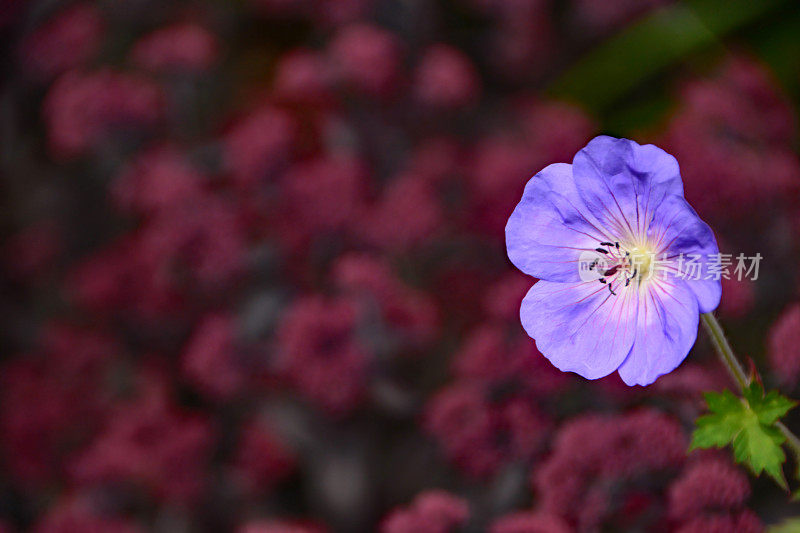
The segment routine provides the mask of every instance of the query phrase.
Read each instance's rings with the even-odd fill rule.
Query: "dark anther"
[[[608,254],[609,253],[608,250],[606,250],[602,248],[596,248],[596,251],[604,254]]]
[[[631,279],[632,278],[626,278],[625,287],[629,286]]]
[[[617,295],[618,294],[614,292],[611,285],[610,284],[606,285],[608,286],[609,290],[613,295]]]
[[[614,246],[614,243],[610,242],[600,242],[599,244],[602,246]]]
[[[600,278],[598,281],[601,283],[605,284],[606,282],[605,278]]]
[[[620,248],[620,246],[619,242],[616,242],[614,243],[617,250],[621,249]]]
[[[610,276],[616,273],[620,266],[621,265],[616,265],[611,268],[607,270],[602,274],[605,276]]]

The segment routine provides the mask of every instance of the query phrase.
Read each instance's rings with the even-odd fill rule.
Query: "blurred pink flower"
[[[162,116],[162,90],[150,80],[132,75],[106,69],[87,74],[72,71],[61,76],[51,87],[44,101],[42,111],[48,134],[49,149],[55,158],[66,159],[83,155],[97,144],[103,142],[108,134],[133,128],[148,128],[154,126]]]
[[[447,458],[471,476],[486,477],[496,472],[501,465],[513,461],[528,461],[539,451],[548,433],[550,423],[526,398],[514,395],[513,385],[504,390],[501,383],[496,389],[485,389],[474,383],[458,382],[437,392],[427,404],[424,423],[428,432],[437,438]]]
[[[543,167],[554,162],[571,161],[575,153],[584,146],[594,136],[598,129],[597,123],[581,109],[575,105],[563,102],[533,98],[524,98],[515,103],[513,111],[520,122],[524,141],[531,151],[537,166]]]
[[[360,23],[344,27],[338,32],[329,45],[330,60],[335,66],[337,75],[346,86],[371,96],[384,97],[392,95],[396,91],[400,75],[401,53],[399,40],[389,32],[376,26]]]
[[[582,33],[592,37],[612,31],[627,22],[658,7],[669,3],[673,0],[610,0],[602,2],[598,2],[591,0],[577,0],[573,3],[571,17],[576,26],[580,29]]]
[[[110,187],[111,198],[121,211],[140,214],[148,214],[164,209],[200,200],[203,176],[193,168],[183,153],[175,147],[166,145],[157,145],[143,152],[126,166]]]
[[[727,318],[740,319],[746,316],[753,308],[755,304],[755,284],[752,280],[745,278],[739,280],[732,276],[731,279],[722,279],[722,296],[719,310],[721,314]]]
[[[517,101],[512,109],[519,133],[515,135],[508,133],[494,134],[483,139],[473,148],[469,169],[472,200],[475,210],[474,223],[495,235],[501,235],[507,220],[507,214],[511,212],[521,194],[528,179],[541,168],[555,162],[572,160],[574,153],[586,143],[596,129],[594,122],[576,107],[559,102],[541,101],[527,98]]]
[[[355,408],[364,395],[371,357],[358,340],[355,334],[357,316],[355,308],[349,301],[312,296],[296,300],[284,315],[277,333],[277,341],[275,367],[278,373],[301,394],[316,404],[336,414],[343,413]]]
[[[236,531],[238,533],[325,533],[329,530],[322,526],[305,521],[271,520],[260,520],[247,523]]]
[[[477,3],[483,4],[487,14],[493,18],[486,58],[498,73],[512,79],[525,79],[531,76],[537,77],[541,70],[551,61],[556,51],[555,28],[550,0],[477,0]]]
[[[671,373],[660,378],[654,385],[654,394],[660,396],[668,396],[680,402],[692,402],[698,410],[704,406],[702,392],[715,390],[719,391],[730,386],[729,377],[724,371],[717,366],[709,367],[701,366],[695,363],[690,362],[683,365]]]
[[[480,95],[481,87],[479,76],[475,68],[468,57],[458,49],[445,44],[438,44],[430,46],[425,52],[416,68],[413,92],[420,102],[432,107],[451,108],[459,108],[474,103]]]
[[[677,533],[727,533],[731,532],[742,533],[764,533],[764,526],[758,516],[750,510],[745,510],[738,513],[726,515],[698,516],[674,531]]]
[[[284,19],[298,17],[309,19],[316,24],[323,27],[334,26],[355,21],[367,14],[372,6],[374,0],[248,0],[249,4],[261,15],[277,19]]]
[[[360,160],[344,155],[323,156],[293,165],[281,179],[282,203],[287,211],[285,222],[310,235],[323,231],[329,231],[343,229],[359,214],[364,202],[368,175],[364,166]]]
[[[399,280],[384,261],[365,254],[351,254],[341,256],[333,266],[332,271],[333,280],[343,296],[350,296],[358,304],[360,313],[368,313],[372,310],[378,310],[378,317],[390,331],[397,335],[401,344],[414,347],[429,342],[437,332],[438,322],[438,313],[434,304],[426,294],[408,287]]]
[[[205,473],[206,463],[211,457],[213,435],[209,424],[202,415],[190,414],[177,409],[159,392],[145,391],[140,398],[119,405],[100,434],[71,465],[70,471],[75,482],[82,486],[102,486],[106,484],[135,484],[156,500],[161,499],[178,504],[191,504],[199,497],[207,480]]]
[[[627,480],[680,466],[685,456],[686,438],[680,425],[671,417],[652,410],[642,410],[623,415],[588,415],[573,417],[562,426],[553,442],[553,454],[533,472],[533,483],[538,495],[538,506],[542,511],[560,516],[568,520],[580,530],[597,528],[607,520],[613,507],[607,486],[621,484]],[[616,500],[622,498],[621,486],[615,492]]]
[[[154,261],[152,255],[143,253],[141,239],[134,235],[130,235],[97,251],[75,263],[67,274],[65,291],[72,302],[81,308],[103,314],[113,313],[125,316],[131,314],[136,317],[152,321],[177,314],[184,305],[184,299],[178,292],[170,277],[159,264]]]
[[[774,212],[796,196],[800,182],[800,162],[792,147],[797,127],[790,105],[776,83],[762,66],[747,58],[733,56],[725,63],[718,74],[708,79],[695,80],[685,85],[681,94],[683,105],[670,122],[664,137],[665,148],[679,160],[687,198],[701,215],[724,221],[745,221],[749,226],[764,211]]]
[[[71,498],[60,502],[47,511],[42,520],[38,522],[32,530],[35,533],[140,533],[145,531],[134,522],[126,520],[120,517],[108,516],[99,509],[95,509],[91,502],[75,498]]]
[[[481,140],[472,153],[472,162],[469,170],[473,201],[477,211],[475,220],[494,234],[501,235],[507,221],[508,215],[513,209],[522,193],[526,182],[538,169],[536,160],[532,156],[530,147],[521,141],[504,136],[498,136]]]
[[[490,533],[570,533],[573,531],[566,522],[557,516],[542,513],[521,511],[507,515],[495,521],[491,526]]]
[[[238,185],[249,189],[255,186],[261,186],[276,170],[281,169],[289,157],[297,132],[297,124],[290,113],[270,105],[265,105],[254,110],[245,115],[232,126],[223,138],[223,148],[225,160],[234,180]]]
[[[544,397],[561,392],[570,379],[552,367],[520,331],[512,336],[499,325],[476,326],[466,338],[460,350],[454,355],[451,364],[455,377],[490,387],[512,383],[510,388],[529,397]]]
[[[182,355],[181,366],[184,376],[200,391],[213,399],[224,401],[241,394],[245,379],[245,371],[238,357],[234,319],[228,315],[216,314],[202,318],[199,322]]]
[[[486,313],[490,318],[503,321],[508,321],[516,323],[519,318],[519,312],[521,303],[523,298],[530,288],[531,282],[531,278],[517,271],[514,271],[507,274],[502,278],[490,286],[484,299],[484,306]]]
[[[445,136],[426,139],[420,142],[409,159],[408,173],[419,176],[433,185],[437,185],[461,171],[462,156],[461,152],[463,148],[457,139]]]
[[[720,512],[724,514],[741,508],[750,495],[750,488],[748,480],[745,474],[725,461],[718,459],[711,459],[698,462],[688,467],[671,485],[669,489],[669,515],[674,519],[682,522],[686,522],[707,512]]]
[[[202,26],[194,23],[178,23],[171,26],[162,27],[139,40],[134,46],[131,52],[131,59],[134,64],[151,72],[162,73],[176,72],[181,73],[199,73],[207,70],[215,64],[219,55],[219,44],[215,35]]]
[[[378,201],[368,209],[363,218],[356,221],[357,228],[371,244],[389,252],[406,252],[421,244],[433,241],[443,225],[443,217],[439,203],[436,197],[436,192],[427,180],[412,174],[404,174],[393,179],[387,186]]]
[[[466,501],[440,490],[430,490],[417,496],[408,507],[398,509],[389,514],[383,521],[380,527],[380,533],[447,533],[464,524],[469,516],[469,510]]]
[[[93,4],[80,2],[63,9],[49,19],[32,33],[22,40],[20,52],[20,59],[23,68],[42,81],[48,81],[58,75],[74,68],[85,66],[97,53],[102,43],[105,31],[105,23],[99,9]]]
[[[42,332],[37,352],[5,362],[0,373],[2,384],[0,390],[0,440],[4,453],[15,458],[7,466],[12,476],[25,487],[36,487],[54,483],[64,475],[64,465],[83,443],[94,434],[106,415],[109,393],[104,386],[110,362],[114,361],[121,349],[115,340],[96,330],[55,323],[47,325]]]
[[[283,55],[276,66],[272,93],[276,100],[290,104],[302,106],[306,105],[317,106],[333,102],[333,73],[329,64],[321,53],[308,49],[297,49]]]
[[[247,235],[236,204],[218,196],[208,194],[190,203],[186,203],[158,212],[146,221],[140,232],[137,253],[158,271],[153,274],[164,275],[174,287],[181,287],[185,284],[202,291],[212,292],[221,290],[237,279],[245,270],[245,255],[247,247]]]
[[[767,354],[772,371],[778,381],[787,386],[794,386],[800,376],[800,305],[793,304],[782,312],[780,316],[772,326],[768,334]]]

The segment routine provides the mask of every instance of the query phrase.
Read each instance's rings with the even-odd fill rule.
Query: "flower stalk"
[[[736,357],[728,341],[720,324],[713,313],[702,313],[701,319],[704,326],[720,359],[738,386],[740,393],[750,384],[751,378],[747,375],[738,359]],[[775,425],[787,439],[787,443],[792,450],[799,464],[800,462],[800,439],[785,426],[782,422],[778,421]]]

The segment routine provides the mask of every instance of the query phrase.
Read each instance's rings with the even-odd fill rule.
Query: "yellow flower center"
[[[616,295],[616,288],[626,288],[633,283],[639,285],[654,278],[659,264],[653,247],[648,244],[633,244],[627,246],[616,241],[612,242],[603,241],[599,243],[600,247],[594,249],[598,254],[602,254],[580,268],[586,267],[586,272],[590,272],[589,279],[594,279],[607,286],[612,295]]]
[[[645,245],[638,245],[630,248],[628,259],[629,265],[628,269],[631,273],[636,272],[635,276],[641,280],[648,280],[653,274],[653,270],[655,266],[655,252],[649,247]]]

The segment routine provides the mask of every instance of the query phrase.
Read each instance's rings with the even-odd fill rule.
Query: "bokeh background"
[[[800,176],[796,123],[800,81],[800,12],[795,1],[697,0],[202,0],[4,1],[0,4],[3,56],[0,96],[1,263],[0,310],[0,530],[50,533],[211,532],[551,533],[609,531],[756,532],[800,511],[780,489],[732,464],[728,451],[685,454],[693,419],[703,410],[701,391],[731,386],[702,335],[685,364],[650,387],[626,388],[616,376],[592,382],[553,370],[518,324],[518,305],[532,281],[514,270],[505,255],[502,229],[528,178],[550,162],[568,161],[594,134],[605,133],[656,143],[678,157],[690,202],[714,228],[724,252],[763,255],[758,281],[725,280],[720,316],[740,353],[761,369],[764,382],[797,397],[800,372],[800,311],[797,280]]]

